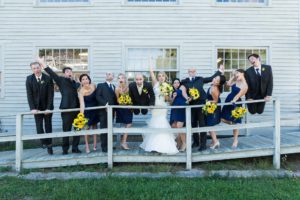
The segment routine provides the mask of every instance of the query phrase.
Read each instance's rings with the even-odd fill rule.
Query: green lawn
[[[0,199],[116,199],[120,200],[127,199],[207,199],[228,199],[232,200],[241,199],[253,199],[257,200],[261,199],[265,200],[272,199],[300,199],[300,179],[272,179],[268,178],[252,179],[228,179],[206,178],[162,178],[158,179],[140,178],[128,178],[106,177],[108,178],[96,179],[70,180],[66,181],[57,180],[43,181],[30,181],[14,178],[4,178],[0,179]]]

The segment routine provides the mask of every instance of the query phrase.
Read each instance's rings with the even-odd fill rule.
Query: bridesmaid
[[[221,92],[222,93],[224,82],[225,84],[226,80],[225,76],[221,75],[219,76],[218,76],[213,79],[211,87],[207,89],[207,100],[214,103],[221,103],[220,96]],[[220,123],[221,111],[221,106],[218,106],[213,114],[207,114],[206,118],[207,122],[207,126],[214,126]],[[210,146],[211,149],[214,149],[220,146],[220,143],[218,139],[217,140],[216,132],[214,131],[210,131],[209,134],[211,135],[212,141],[211,145]]]
[[[91,79],[88,74],[82,74],[79,78],[81,85],[81,87],[79,91],[80,111],[82,113],[84,113],[85,117],[88,118],[88,128],[87,130],[91,129],[95,129],[97,128],[97,124],[99,121],[97,110],[88,110],[84,111],[85,108],[89,107],[93,107],[97,106],[96,93],[96,87],[95,85],[91,83]],[[85,137],[86,153],[90,153],[89,142],[89,135],[85,135]],[[93,135],[93,150],[96,151],[97,149],[97,135]]]
[[[118,108],[117,110],[116,108],[116,123],[118,123],[125,124],[125,128],[130,128],[132,125],[133,114],[131,109],[122,108]],[[120,73],[118,76],[118,84],[119,84],[115,91],[117,99],[119,101],[119,97],[123,94],[127,94],[129,93],[129,89],[126,78],[124,74]],[[127,140],[128,134],[124,132],[121,143],[121,147],[126,150],[128,150],[130,149],[127,144]],[[117,103],[121,104],[120,103],[120,102]]]
[[[172,105],[185,106],[190,99],[187,94],[185,86],[183,86],[178,78],[174,79],[172,84],[174,89],[174,91],[170,98],[171,102]],[[173,109],[175,108],[171,109],[170,122],[172,126],[172,128],[181,128],[184,126],[185,120],[185,109]],[[180,133],[177,138],[177,143],[180,144],[179,149],[179,151],[185,151],[186,147],[186,136],[184,133]]]
[[[247,83],[245,79],[245,71],[242,69],[237,69],[231,79],[227,82],[227,86],[231,86],[231,91],[226,98],[225,103],[230,102],[234,103],[238,101],[241,101],[241,97],[243,97],[246,93],[248,89],[248,87]],[[241,106],[240,104],[238,105],[227,105],[223,106],[223,107],[221,115],[222,119],[221,119],[224,123],[231,124],[241,123],[241,119],[234,119],[231,115],[231,111],[234,110],[236,106]],[[232,146],[233,149],[237,148],[238,144],[238,138],[239,130],[234,128],[233,132],[234,140]]]

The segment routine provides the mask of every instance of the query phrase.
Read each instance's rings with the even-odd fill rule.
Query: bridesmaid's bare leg
[[[234,140],[233,141],[232,148],[237,148],[238,144],[238,140],[239,130],[238,129],[234,129],[233,132]]]
[[[181,151],[185,151],[186,147],[186,134],[182,133],[180,134],[179,135],[181,142],[181,146],[179,150]],[[177,128],[182,128],[184,124],[183,122],[177,122]]]

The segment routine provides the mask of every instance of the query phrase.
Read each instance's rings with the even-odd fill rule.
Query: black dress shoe
[[[207,147],[205,146],[199,146],[201,147],[197,150],[199,151],[203,151],[207,149]]]
[[[102,148],[102,152],[106,152],[105,153],[107,152],[107,148]]]
[[[78,148],[76,149],[72,149],[72,153],[81,153],[81,152]]]
[[[47,145],[46,144],[42,144],[42,148],[45,149],[47,148]]]
[[[66,155],[68,154],[68,150],[63,150],[63,153],[61,154]]]
[[[51,147],[47,147],[47,151],[49,155],[53,155],[53,148]]]

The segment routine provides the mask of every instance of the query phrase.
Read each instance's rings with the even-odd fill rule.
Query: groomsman
[[[273,87],[273,77],[272,70],[271,66],[267,65],[261,64],[260,58],[258,54],[252,54],[248,56],[248,58],[249,62],[253,65],[247,69],[246,72],[246,78],[248,86],[248,91],[246,94],[246,99],[249,100],[266,99],[264,100],[269,101],[271,99]],[[248,109],[251,114],[257,114],[255,113],[262,114],[265,106],[265,102],[259,102],[261,103],[257,103],[247,104]]]
[[[26,83],[27,97],[29,106],[31,111],[34,115],[37,133],[39,134],[48,133],[52,133],[52,113],[42,114],[37,114],[38,111],[42,111],[53,110],[54,87],[52,79],[47,75],[41,72],[42,68],[38,62],[34,62],[30,64],[30,66],[33,73],[32,75],[27,76]],[[41,139],[41,141],[43,148],[47,148],[48,155],[53,155],[52,142],[51,138],[46,139]],[[43,122],[45,126],[44,130]]]
[[[98,84],[97,86],[96,93],[96,97],[98,104],[98,106],[112,105],[116,105],[117,103],[117,99],[115,93],[115,87],[112,83],[114,77],[114,73],[108,72],[106,74],[106,82]],[[100,109],[99,113],[100,125],[100,129],[107,128],[107,121],[108,123],[107,114],[107,110],[105,109]],[[107,152],[107,134],[100,134],[102,152]],[[110,119],[108,120],[112,120],[114,119]]]
[[[205,83],[208,83],[212,81],[214,77],[215,77],[222,74],[220,71],[224,69],[219,69],[213,76],[205,78],[204,77],[196,76],[197,73],[195,68],[189,68],[188,71],[189,77],[183,80],[182,79],[182,84],[187,88],[187,92],[191,99],[190,103],[188,104],[193,105],[201,105],[206,103],[207,96],[205,91],[203,87]],[[192,128],[198,127],[202,127],[206,126],[205,117],[202,111],[202,108],[192,108],[191,111]],[[207,137],[207,133],[205,132],[201,132],[200,135],[200,146],[199,151],[205,150],[207,147],[206,148]],[[197,99],[194,99],[194,101],[189,93],[190,88],[194,88],[198,90],[200,97]],[[199,145],[199,133],[193,133],[193,142],[192,147],[198,147]]]
[[[137,73],[135,77],[135,82],[133,82],[129,84],[129,94],[132,100],[133,104],[134,105],[145,106],[154,105],[155,103],[155,97],[152,85],[149,83],[144,81],[143,75],[141,73]],[[148,109],[134,109],[134,114],[137,115],[141,113],[144,115],[145,115],[148,113]]]
[[[44,61],[44,58],[39,58],[38,61],[42,67],[50,76],[56,83],[59,87],[60,92],[62,97],[59,109],[66,109],[79,108],[79,102],[77,90],[79,88],[80,84],[73,80],[73,76],[72,69],[68,67],[63,68],[62,73],[63,71],[63,76],[58,76],[48,65],[47,67]],[[72,124],[75,118],[77,117],[78,111],[74,112],[65,112],[61,113],[62,123],[63,128],[62,126],[64,132],[67,132],[72,130]],[[73,137],[72,148],[72,153],[81,153],[81,152],[78,148],[79,143],[80,139],[80,136],[75,136]],[[63,153],[64,155],[68,154],[69,146],[69,137],[63,137],[63,143],[62,147]]]

